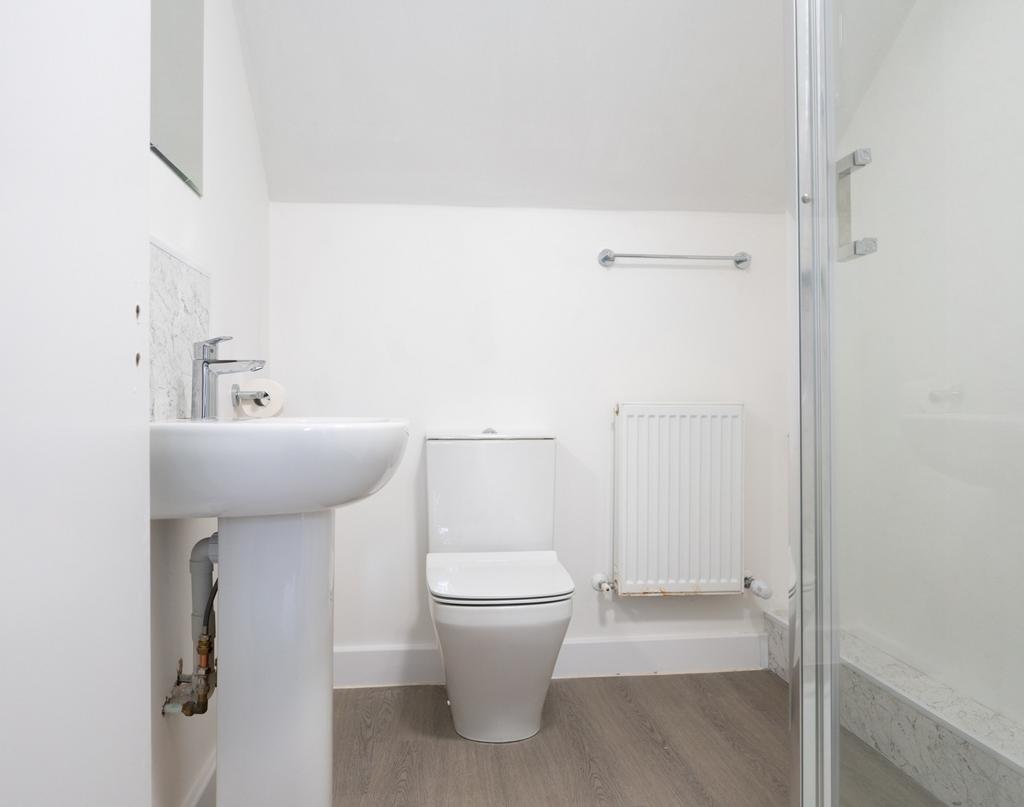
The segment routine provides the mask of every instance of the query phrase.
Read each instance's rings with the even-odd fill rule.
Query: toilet
[[[432,617],[442,653],[449,702],[456,732],[469,740],[496,743],[524,740],[540,731],[543,703],[572,612],[573,581],[553,551],[555,441],[553,437],[486,433],[427,437],[426,448],[428,507],[428,547],[426,575]]]

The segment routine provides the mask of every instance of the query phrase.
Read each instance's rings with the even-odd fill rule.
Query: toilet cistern
[[[214,419],[217,415],[217,376],[224,374],[259,371],[265,366],[265,360],[224,360],[219,358],[218,351],[219,343],[230,340],[232,336],[220,336],[193,343],[191,420]]]

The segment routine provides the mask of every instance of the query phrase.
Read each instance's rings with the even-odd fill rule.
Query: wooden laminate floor
[[[541,732],[527,741],[501,745],[479,744],[462,739],[454,732],[442,686],[419,686],[337,690],[334,701],[334,807],[558,807],[608,805],[615,807],[700,807],[789,807],[788,789],[790,756],[787,686],[768,671],[694,675],[554,680],[549,691]],[[902,787],[901,774],[878,757],[883,766],[868,767],[858,786],[895,773],[897,786],[885,790],[898,798],[914,792]],[[905,800],[848,802],[857,807],[931,807],[933,802]],[[855,747],[870,764],[873,750]]]

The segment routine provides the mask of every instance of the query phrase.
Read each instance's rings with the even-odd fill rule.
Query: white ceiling
[[[272,200],[286,201],[359,202],[627,209],[667,209],[781,212],[785,185],[784,0],[268,0],[236,0]]]

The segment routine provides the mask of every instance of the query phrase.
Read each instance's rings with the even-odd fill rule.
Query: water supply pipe
[[[215,621],[213,606],[218,586],[213,577],[213,566],[219,559],[218,532],[214,533],[196,543],[190,554],[189,569],[191,578],[193,667],[192,674],[183,674],[180,658],[174,686],[162,705],[162,714],[179,714],[187,716],[204,714],[208,711],[209,699],[216,687],[216,672],[214,647]]]

